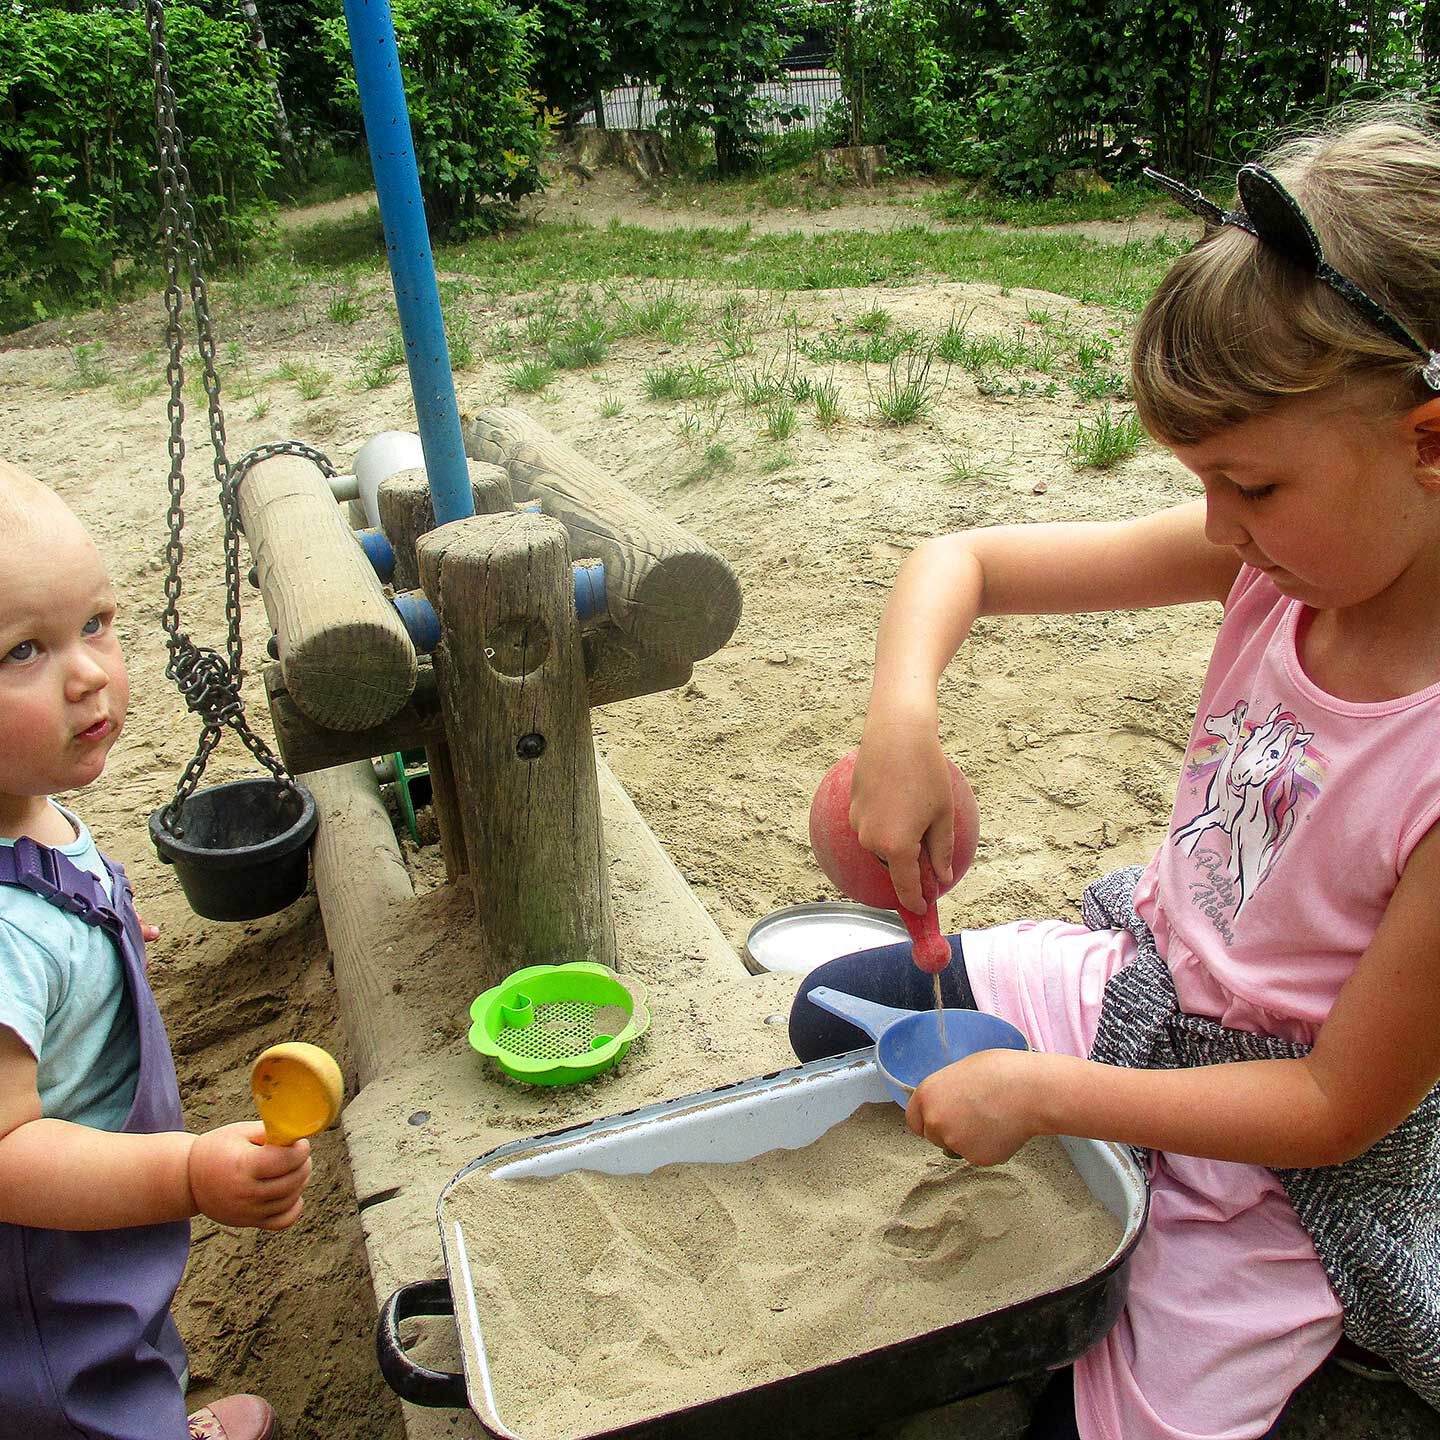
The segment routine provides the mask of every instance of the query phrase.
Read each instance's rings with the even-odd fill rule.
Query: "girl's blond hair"
[[[1138,415],[1151,434],[1172,444],[1193,444],[1285,400],[1345,382],[1394,379],[1396,409],[1434,395],[1419,377],[1425,362],[1372,325],[1330,288],[1250,234],[1228,225],[1214,230],[1172,266],[1140,317],[1131,362]],[[1383,306],[1427,347],[1440,347],[1440,139],[1416,108],[1392,104],[1370,108],[1362,118],[1282,143],[1262,161],[1298,201],[1321,241],[1326,260]]]

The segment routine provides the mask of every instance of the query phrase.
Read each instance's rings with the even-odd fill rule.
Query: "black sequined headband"
[[[1400,322],[1356,284],[1327,263],[1317,234],[1295,199],[1268,169],[1250,162],[1238,171],[1238,188],[1242,209],[1238,212],[1221,209],[1198,190],[1147,167],[1144,175],[1164,188],[1173,198],[1213,226],[1230,225],[1245,231],[1309,273],[1338,294],[1379,331],[1413,352],[1424,363],[1423,377],[1429,388],[1440,393],[1440,353],[1423,344]]]

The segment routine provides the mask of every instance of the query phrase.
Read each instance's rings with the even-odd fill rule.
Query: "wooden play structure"
[[[583,960],[617,962],[590,708],[679,685],[732,634],[741,612],[739,582],[720,556],[518,410],[498,407],[463,419],[476,514],[436,529],[424,472],[401,471],[379,484],[379,509],[395,557],[390,594],[359,546],[324,476],[306,460],[282,455],[254,465],[239,492],[240,513],[279,657],[265,668],[265,685],[281,756],[316,795],[321,817],[316,866],[342,1010],[362,1086],[387,1068],[386,981],[367,945],[384,911],[404,903],[409,887],[397,858],[375,863],[395,846],[367,761],[371,756],[424,747],[448,878],[472,891],[480,970],[455,977],[457,997],[472,997],[523,965]],[[440,621],[434,652],[418,656],[393,599],[419,591]],[[582,621],[577,612],[577,584],[583,597],[604,600]]]
[[[594,750],[591,708],[680,686],[737,628],[741,587],[723,557],[526,414],[505,406],[462,415],[456,402],[389,7],[383,0],[344,3],[417,415],[418,437],[388,431],[382,473],[351,483],[305,443],[280,441],[228,462],[211,332],[163,42],[163,0],[144,0],[155,72],[170,282],[171,466],[166,620],[172,677],[204,725],[197,753],[150,830],[162,855],[211,884],[211,919],[247,919],[281,908],[303,891],[308,838],[348,1053],[344,1131],[380,1319],[380,1369],[404,1397],[406,1440],[482,1436],[474,1385],[489,1386],[462,1339],[447,1278],[451,1240],[437,1231],[437,1199],[457,1173],[517,1140],[684,1101],[699,1106],[793,1063],[783,1022],[796,982],[785,974],[750,975]],[[648,1003],[646,1040],[594,1085],[522,1085],[490,1068],[466,1041],[475,998],[522,969],[576,964],[609,966]],[[227,654],[198,648],[179,626],[184,395],[179,271],[188,265],[226,530]],[[424,750],[447,883],[417,895],[380,792],[373,759]],[[239,542],[243,533],[273,635],[262,679],[280,758],[247,726],[241,694]],[[793,1433],[821,1440],[896,1412],[889,1386],[838,1387],[822,1376],[826,1402],[802,1406]],[[272,776],[196,791],[205,759],[228,725]],[[1016,1420],[1014,1396],[999,1390],[966,1405],[967,1434],[1000,1435]],[[934,1366],[906,1391],[908,1408],[949,1401],[959,1385]],[[298,877],[258,884],[249,862],[277,845]],[[515,1235],[516,1254],[543,1255],[544,1237]],[[247,815],[236,814],[236,785],[255,786]],[[338,1106],[342,1077],[333,1073],[320,1095]],[[624,1032],[587,1036],[592,1048],[619,1045]],[[416,1332],[413,1316],[451,1317]]]

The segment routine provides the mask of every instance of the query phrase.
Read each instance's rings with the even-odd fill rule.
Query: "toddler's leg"
[[[872,1002],[900,1009],[919,1010],[934,1008],[933,978],[914,965],[909,941],[841,956],[822,965],[805,977],[791,1006],[788,1034],[795,1054],[802,1062],[843,1053],[873,1044],[870,1036],[847,1021],[807,1001],[808,992],[816,986],[826,986]],[[953,961],[940,974],[942,1001],[947,1008],[977,1009],[964,963],[960,936],[948,937]]]

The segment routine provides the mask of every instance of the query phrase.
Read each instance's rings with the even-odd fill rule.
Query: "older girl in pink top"
[[[939,1072],[918,1088],[906,1116],[912,1129],[982,1165],[1004,1161],[1033,1135],[1065,1133],[1123,1142],[1149,1151],[1152,1217],[1134,1257],[1129,1304],[1113,1332],[1074,1366],[1074,1415],[1038,1423],[1089,1440],[1237,1440],[1269,1434],[1289,1396],[1346,1333],[1384,1356],[1431,1404],[1440,1404],[1440,708],[1440,386],[1440,139],[1417,123],[1387,115],[1291,144],[1240,174],[1238,207],[1222,212],[1174,182],[1161,182],[1212,222],[1204,239],[1173,267],[1139,322],[1133,378],[1141,419],[1203,485],[1204,499],[1131,522],[1000,527],[931,540],[906,561],[883,619],[851,817],[862,843],[888,863],[903,902],[920,909],[920,847],[943,873],[951,852],[950,793],[937,734],[936,681],[979,615],[1087,611],[1217,600],[1225,611],[1180,776],[1171,826],[1147,870],[1107,878],[1086,896],[1086,925],[1029,921],[962,936],[963,975],[975,1003],[1020,1025],[1038,1053],[984,1052]]]

